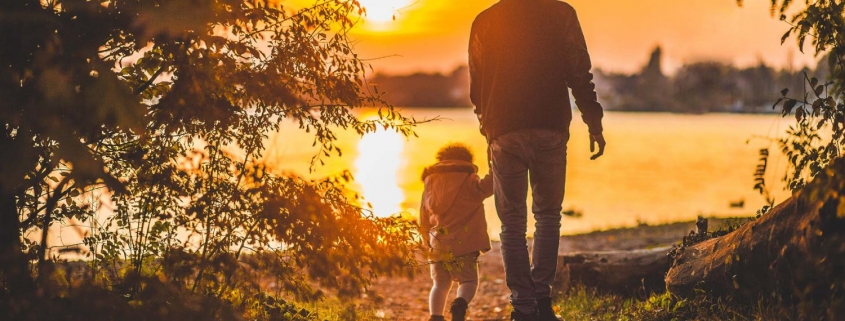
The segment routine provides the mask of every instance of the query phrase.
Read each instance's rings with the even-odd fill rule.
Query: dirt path
[[[560,253],[583,251],[628,250],[675,244],[694,228],[694,222],[685,222],[656,226],[641,226],[633,228],[617,229],[563,237],[561,244]],[[427,265],[415,269],[417,274],[412,278],[384,278],[377,280],[371,289],[371,293],[364,304],[377,308],[384,320],[411,320],[416,321],[428,319],[428,295],[431,284]],[[468,320],[504,320],[510,314],[509,291],[505,285],[501,253],[498,242],[494,242],[492,250],[480,258],[481,279],[478,292],[470,307]],[[711,220],[711,230],[716,229],[725,224],[725,220]],[[454,288],[446,303],[454,299]]]

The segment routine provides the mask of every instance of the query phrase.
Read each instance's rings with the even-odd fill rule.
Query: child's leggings
[[[439,262],[431,264],[431,276],[433,281],[433,285],[430,294],[429,301],[430,315],[444,316],[444,312],[447,298],[452,285],[452,281],[458,282],[457,297],[463,298],[467,303],[471,302],[475,295],[479,284],[478,280],[479,276],[478,269],[478,253],[474,253],[469,255],[458,257],[451,262]]]

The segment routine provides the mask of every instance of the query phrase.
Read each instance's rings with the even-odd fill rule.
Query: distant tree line
[[[744,112],[748,113],[773,112],[772,105],[777,99],[777,93],[784,88],[797,88],[803,85],[804,73],[824,77],[827,73],[827,64],[822,63],[814,70],[807,68],[793,70],[789,68],[778,70],[761,62],[756,66],[741,68],[715,61],[704,61],[685,64],[673,75],[668,75],[661,69],[662,51],[658,46],[652,52],[648,62],[638,73],[630,74],[606,72],[599,69],[594,70],[596,87],[602,103],[607,110],[694,113],[721,112]],[[470,107],[468,70],[466,66],[461,66],[448,73],[417,73],[402,75],[379,74],[372,78],[385,100],[396,106],[411,107]]]
[[[415,73],[407,75],[396,75],[378,74],[369,80],[375,84],[379,91],[384,93],[381,97],[395,106],[408,107],[464,107],[471,106],[469,95],[469,72],[467,66],[459,66],[449,74],[435,73]]]
[[[695,62],[683,65],[674,75],[667,75],[661,70],[662,49],[658,47],[652,51],[649,61],[641,71],[630,75],[614,73],[606,73],[600,70],[595,71],[596,82],[602,103],[607,109],[625,111],[664,111],[686,113],[729,112],[770,112],[772,105],[778,98],[776,93],[786,87],[797,88],[803,84],[805,73],[818,75],[827,74],[826,64],[821,64],[814,70],[807,68],[794,70],[790,68],[777,70],[762,62],[755,66],[740,68],[724,63],[712,61]]]

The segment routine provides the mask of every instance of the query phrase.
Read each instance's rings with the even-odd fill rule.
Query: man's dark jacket
[[[602,107],[597,101],[592,81],[591,64],[582,30],[574,10],[569,4],[555,0],[502,0],[477,16],[472,27],[469,49],[471,84],[471,99],[481,120],[482,130],[490,141],[503,134],[525,128],[546,128],[568,133],[572,112],[567,87],[572,89],[573,95],[591,134],[600,134],[602,130],[601,120],[603,115]]]

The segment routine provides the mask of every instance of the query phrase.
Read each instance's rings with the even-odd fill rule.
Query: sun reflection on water
[[[358,144],[359,155],[355,161],[355,179],[361,187],[361,192],[365,201],[371,204],[375,216],[385,217],[398,213],[402,210],[401,205],[404,200],[404,194],[399,185],[399,174],[403,164],[401,156],[404,148],[405,141],[402,135],[393,130],[385,130],[380,128],[375,132],[364,135]]]

